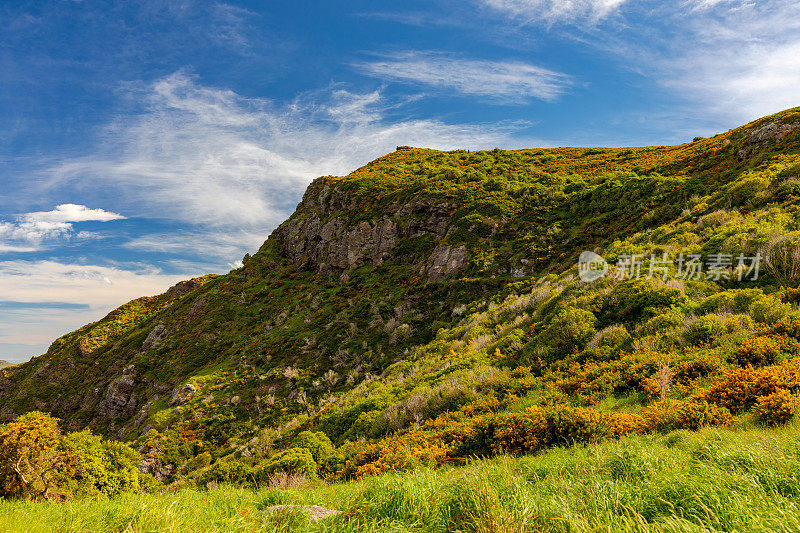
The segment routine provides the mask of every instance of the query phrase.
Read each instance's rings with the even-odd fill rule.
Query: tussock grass
[[[555,449],[539,455],[520,458],[501,457],[473,462],[463,467],[393,473],[352,483],[313,486],[309,488],[250,490],[224,486],[208,492],[185,489],[165,494],[127,494],[112,498],[61,503],[0,502],[0,531],[102,531],[282,531],[437,532],[487,533],[605,531],[651,532],[752,531],[800,531],[800,424],[796,422],[779,429],[763,429],[746,420],[739,428],[706,430],[696,433],[678,431],[665,435],[635,436],[596,445]],[[343,511],[340,516],[316,523],[298,510],[265,514],[262,510],[278,504],[315,504]]]

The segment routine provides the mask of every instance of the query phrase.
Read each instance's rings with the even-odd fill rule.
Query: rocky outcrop
[[[115,418],[123,414],[132,415],[135,410],[137,404],[137,400],[134,392],[137,376],[137,372],[134,365],[129,365],[123,370],[123,374],[111,382],[107,388],[105,396],[98,405],[96,412],[100,418],[108,420]]]
[[[141,350],[146,351],[153,348],[158,346],[159,344],[169,333],[166,327],[163,323],[160,323],[154,327],[148,335],[142,345]]]
[[[746,142],[745,146],[740,149],[737,154],[740,159],[744,159],[753,155],[772,143],[779,141],[787,135],[800,127],[800,122],[786,123],[780,123],[776,121],[771,121],[745,133]]]
[[[465,268],[468,264],[468,254],[466,246],[462,244],[454,247],[440,242],[429,258],[427,263],[421,273],[427,272],[429,281],[433,282],[442,280],[448,275],[456,273]]]
[[[179,298],[182,296],[203,285],[215,277],[216,276],[207,275],[179,282],[165,292],[167,299],[172,300]]]
[[[387,207],[389,212],[376,219],[351,222],[346,216],[357,209],[357,200],[350,194],[328,184],[323,178],[309,188],[296,214],[277,229],[274,234],[280,239],[283,254],[301,269],[330,274],[339,274],[364,265],[380,265],[392,256],[395,247],[401,239],[426,235],[432,235],[438,244],[432,254],[418,265],[422,274],[427,274],[430,281],[438,281],[465,268],[469,263],[467,246],[445,244],[455,206],[445,203],[437,203],[429,200],[415,199],[402,203],[397,202]]]
[[[153,457],[145,456],[137,468],[140,472],[154,475],[157,479],[163,483],[168,481],[175,471],[175,466],[171,464],[165,464]]]
[[[169,407],[173,407],[184,404],[188,401],[195,395],[197,391],[197,387],[192,384],[188,383],[183,386],[175,390],[172,395],[169,403]]]
[[[764,143],[771,140],[780,140],[799,126],[800,124],[796,123],[782,124],[775,122],[770,122],[751,132],[748,141],[750,145],[756,145]]]

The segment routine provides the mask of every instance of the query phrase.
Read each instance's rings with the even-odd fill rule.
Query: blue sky
[[[800,104],[800,4],[794,0],[676,0],[434,0],[397,3],[376,1],[231,2],[164,0],[111,1],[73,0],[25,2],[0,1],[0,358],[21,361],[44,352],[53,338],[98,318],[131,298],[160,292],[178,280],[204,273],[229,271],[293,210],[308,183],[317,175],[344,174],[402,144],[440,148],[468,148],[671,144],[729,129],[761,116]]]

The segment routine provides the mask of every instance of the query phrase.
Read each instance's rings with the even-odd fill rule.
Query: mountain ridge
[[[671,147],[537,149],[445,152],[416,148],[396,150],[342,177],[324,176],[311,183],[297,209],[240,268],[224,276],[207,276],[183,282],[161,295],[133,300],[102,319],[56,340],[45,355],[1,373],[0,414],[5,420],[34,409],[53,412],[71,429],[90,427],[139,445],[149,470],[171,480],[193,459],[206,452],[214,457],[270,455],[263,442],[281,449],[302,429],[322,431],[338,446],[351,442],[414,443],[415,430],[465,408],[492,397],[503,410],[539,389],[575,396],[588,408],[596,398],[566,377],[547,382],[578,351],[609,349],[596,359],[624,360],[628,352],[641,354],[649,322],[679,310],[686,321],[709,296],[737,289],[724,283],[638,288],[643,293],[632,297],[610,281],[604,289],[623,306],[605,301],[575,280],[577,257],[583,249],[603,253],[611,259],[645,248],[713,252],[713,246],[751,255],[765,248],[774,232],[794,236],[798,193],[800,107],[758,120],[714,137]],[[773,262],[761,283],[747,285],[792,307]],[[349,456],[360,476],[376,467],[366,444]],[[564,312],[568,331],[566,340],[554,330]],[[568,329],[585,320],[598,324],[581,332]],[[643,396],[649,375],[630,389]],[[639,305],[636,298],[655,299],[656,307]],[[449,389],[455,366],[463,373]],[[708,381],[722,366],[700,376]],[[465,450],[441,451],[450,458]],[[742,329],[756,335],[757,323]],[[681,343],[695,343],[681,331]],[[745,232],[726,233],[735,224]],[[613,333],[623,340],[602,340]]]

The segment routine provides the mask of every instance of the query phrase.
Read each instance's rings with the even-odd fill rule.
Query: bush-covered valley
[[[175,492],[175,502],[248,500],[249,513],[273,503],[336,503],[341,493],[353,498],[331,528],[359,529],[346,520],[365,519],[398,531],[508,531],[600,529],[604,523],[639,531],[658,524],[663,530],[747,529],[740,513],[751,504],[758,529],[791,530],[798,523],[794,417],[800,404],[800,109],[792,109],[710,138],[670,147],[464,151],[444,152],[404,147],[343,177],[320,177],[309,188],[297,210],[237,271],[183,282],[162,295],[131,301],[101,320],[56,340],[46,354],[22,365],[0,370],[0,411],[9,433],[27,412],[42,411],[58,417],[68,445],[83,429],[129,445],[149,490]],[[76,473],[59,493],[22,492],[14,496],[57,499],[114,492],[93,489]],[[582,251],[594,251],[609,262],[607,275],[585,282],[577,264]],[[144,530],[152,528],[109,502],[105,511]],[[466,476],[481,489],[457,494],[457,476]],[[304,492],[268,489],[302,481],[312,487]],[[632,487],[647,483],[652,492],[635,498]],[[148,506],[151,496],[121,496]],[[124,446],[92,437],[93,446]],[[505,525],[490,529],[478,515]],[[441,490],[441,502],[420,503]],[[740,436],[750,448],[734,449]],[[12,521],[20,517],[4,502]]]

